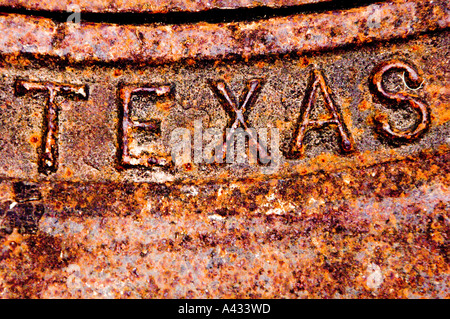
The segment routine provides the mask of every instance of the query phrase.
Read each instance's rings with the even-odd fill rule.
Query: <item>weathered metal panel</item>
[[[173,25],[116,25],[104,23],[61,23],[50,19],[9,13],[0,16],[1,41],[0,114],[0,296],[4,298],[52,298],[56,297],[121,298],[449,298],[449,130],[449,4],[445,1],[401,1],[364,5],[356,8],[295,15],[250,22]],[[224,138],[229,128],[247,131],[249,148],[254,141],[259,160],[253,163],[216,163],[205,163],[206,129],[216,128]],[[180,166],[173,161],[171,135],[178,129],[190,136],[191,147]],[[262,165],[265,144],[270,144],[269,155],[276,153],[275,133],[279,133],[279,158]],[[272,129],[266,142],[250,129]],[[218,144],[226,152],[229,145]]]

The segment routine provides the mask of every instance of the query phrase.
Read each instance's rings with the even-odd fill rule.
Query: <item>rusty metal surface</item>
[[[137,12],[162,13],[182,11],[186,12],[195,12],[213,9],[226,9],[251,8],[264,6],[274,8],[284,7],[331,1],[331,0],[258,0],[165,0],[133,0],[129,1],[119,0],[78,0],[46,1],[30,0],[0,0],[0,6],[33,10],[66,11],[79,10],[85,12]]]
[[[5,298],[80,298],[302,298],[306,297],[325,298],[449,298],[449,261],[448,256],[449,216],[448,195],[449,179],[448,154],[423,153],[415,159],[380,165],[360,170],[348,169],[338,173],[310,175],[297,179],[247,183],[212,184],[203,186],[187,185],[96,183],[42,183],[37,186],[32,194],[42,199],[19,203],[2,223],[17,230],[3,238],[1,260],[1,296]],[[2,181],[2,198],[9,198],[1,206],[6,212],[16,196],[21,196],[23,188],[33,188],[33,184],[16,184],[12,181]],[[38,220],[43,205],[46,213]]]
[[[16,14],[0,15],[1,42],[0,111],[0,297],[7,298],[291,298],[450,298],[449,228],[449,145],[449,38],[450,10],[447,1],[401,1],[371,4],[352,9],[273,18],[259,21],[217,24],[155,25],[117,25],[102,23],[59,23],[50,19]],[[188,163],[177,167],[170,159],[170,133],[181,127],[195,134],[199,120],[202,128],[276,128],[280,133],[281,157],[274,170],[264,165]]]
[[[336,49],[346,45],[355,45],[396,38],[402,38],[423,32],[447,28],[450,23],[449,2],[444,0],[434,1],[400,0],[395,2],[379,3],[347,10],[331,11],[312,14],[303,14],[251,22],[220,23],[216,24],[202,23],[179,25],[116,25],[104,23],[58,23],[48,18],[32,17],[16,14],[5,14],[0,16],[0,30],[4,36],[0,42],[0,50],[5,54],[28,54],[72,62],[84,62],[88,61],[157,64],[189,60],[212,60],[232,58],[249,58],[263,55],[295,53],[300,54],[311,51]]]

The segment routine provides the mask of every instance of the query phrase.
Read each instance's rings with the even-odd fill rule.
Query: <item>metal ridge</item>
[[[250,0],[211,0],[207,1],[203,0],[171,0],[167,1],[155,0],[134,0],[130,1],[112,0],[77,0],[47,1],[33,0],[29,1],[17,0],[0,0],[0,6],[5,6],[22,9],[33,10],[61,11],[81,9],[84,12],[146,12],[157,13],[178,12],[182,11],[187,12],[198,12],[215,8],[223,9],[252,8],[264,6],[266,7],[275,8],[325,2],[331,2],[331,0],[260,0],[256,1]]]
[[[434,1],[402,0],[390,3],[375,4],[353,9],[274,18],[256,22],[221,23],[217,24],[202,23],[179,25],[117,25],[102,23],[57,23],[48,18],[32,17],[16,14],[5,14],[0,17],[0,30],[3,36],[0,42],[0,53],[5,54],[29,54],[66,59],[72,62],[96,61],[107,62],[118,62],[122,61],[151,64],[162,64],[191,59],[199,59],[206,60],[230,58],[240,56],[244,58],[272,54],[301,53],[312,51],[335,49],[350,44],[356,45],[379,40],[407,37],[418,33],[443,29],[450,27],[450,4],[446,0]]]

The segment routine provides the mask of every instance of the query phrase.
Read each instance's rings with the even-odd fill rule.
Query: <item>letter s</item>
[[[401,92],[393,93],[386,90],[383,84],[383,76],[388,72],[392,70],[404,71],[406,74],[406,81],[414,87],[420,87],[422,79],[414,68],[405,62],[398,60],[389,60],[381,63],[375,68],[370,80],[371,91],[375,95],[383,102],[387,104],[392,104],[397,106],[402,103],[406,103],[419,114],[419,119],[412,129],[401,131],[391,127],[387,120],[385,115],[378,115],[374,117],[376,129],[379,133],[388,138],[393,142],[401,143],[405,143],[411,142],[419,138],[428,128],[430,124],[430,117],[427,105],[415,96],[405,92]]]

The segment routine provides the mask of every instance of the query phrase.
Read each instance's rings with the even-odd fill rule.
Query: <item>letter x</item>
[[[209,80],[209,84],[212,90],[218,99],[224,110],[229,117],[228,125],[229,131],[223,135],[225,135],[225,140],[223,144],[223,153],[225,156],[227,149],[227,142],[231,139],[238,128],[241,127],[250,135],[250,143],[254,143],[257,147],[261,155],[266,153],[266,149],[258,141],[257,137],[254,130],[249,129],[248,116],[250,110],[256,101],[263,84],[263,79],[252,79],[246,83],[246,85],[238,101],[237,100],[224,81],[219,81]]]

